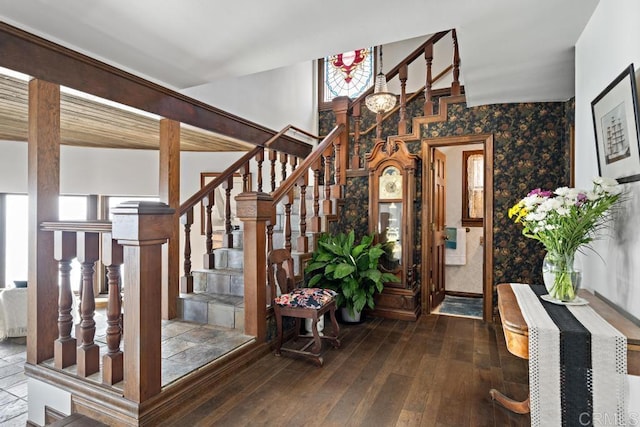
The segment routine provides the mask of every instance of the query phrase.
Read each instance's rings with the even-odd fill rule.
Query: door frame
[[[474,144],[483,144],[484,152],[484,176],[485,190],[484,199],[483,252],[483,321],[491,323],[493,319],[493,193],[494,189],[493,182],[493,167],[494,163],[493,134],[479,134],[437,138],[426,138],[421,140],[422,174],[422,201],[421,218],[422,240],[421,298],[423,314],[430,314],[429,300],[430,296],[429,287],[425,282],[431,268],[430,245],[432,238],[432,232],[430,225],[430,208],[433,182],[431,176],[430,165],[432,161],[431,149],[435,147]]]

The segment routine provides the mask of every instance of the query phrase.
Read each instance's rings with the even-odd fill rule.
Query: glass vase
[[[542,267],[543,280],[548,293],[550,297],[556,300],[564,302],[571,302],[576,298],[581,282],[581,270],[575,261],[575,252],[571,253],[558,253],[551,251],[544,256]]]

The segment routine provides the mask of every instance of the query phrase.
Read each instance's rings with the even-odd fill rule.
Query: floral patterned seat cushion
[[[274,299],[275,304],[284,307],[295,307],[313,309],[318,309],[331,301],[337,294],[335,291],[329,289],[315,288],[300,288],[288,293],[280,296]]]

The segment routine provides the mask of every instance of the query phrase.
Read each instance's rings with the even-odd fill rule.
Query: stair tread
[[[207,269],[194,269],[192,272],[206,273],[215,274],[243,275],[243,269],[239,268],[233,268],[221,267],[223,268]]]
[[[180,298],[198,300],[210,302],[215,302],[215,303],[232,305],[236,306],[241,304],[244,302],[244,298],[242,296],[238,296],[226,294],[221,294],[202,292],[194,292],[187,294],[180,294]]]

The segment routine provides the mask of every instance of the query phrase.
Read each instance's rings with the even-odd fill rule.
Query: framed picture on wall
[[[640,180],[640,149],[639,140],[640,130],[638,116],[638,100],[634,67],[631,63],[621,74],[598,95],[591,103],[595,135],[599,175],[616,179],[621,183],[636,181]]]

